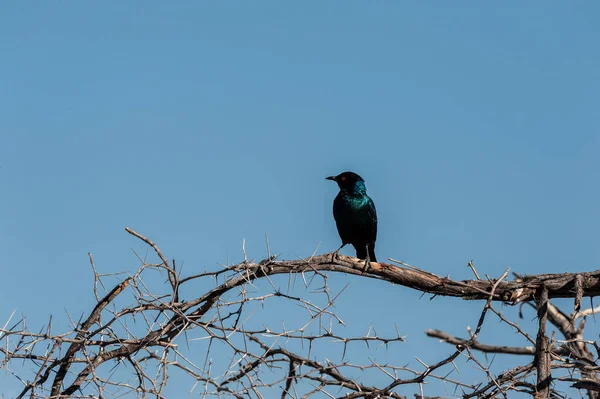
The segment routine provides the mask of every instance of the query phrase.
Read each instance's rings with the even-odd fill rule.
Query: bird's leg
[[[366,246],[366,257],[364,266],[364,270],[362,271],[366,272],[369,270],[370,266],[369,248],[368,243]]]
[[[343,243],[332,255],[332,263],[336,261],[335,260],[339,258],[339,253],[342,248],[347,244]]]

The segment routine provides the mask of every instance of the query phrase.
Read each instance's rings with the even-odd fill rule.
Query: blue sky
[[[472,278],[466,264],[472,258],[481,275],[499,276],[507,268],[527,274],[597,269],[600,261],[598,238],[600,187],[600,123],[597,98],[600,91],[599,4],[591,2],[301,2],[229,3],[183,2],[173,6],[153,1],[120,3],[58,2],[5,4],[0,15],[0,91],[0,221],[0,267],[5,282],[0,297],[0,319],[6,319],[14,309],[27,316],[30,326],[42,325],[48,316],[89,311],[93,305],[87,253],[91,252],[103,272],[134,270],[138,264],[131,250],[144,248],[122,230],[128,226],[150,237],[190,272],[241,260],[241,241],[245,239],[250,258],[265,256],[264,232],[269,235],[272,250],[286,260],[335,249],[340,245],[330,208],[337,187],[323,178],[349,169],[362,175],[379,213],[378,259],[396,258],[436,273],[459,279]],[[446,348],[422,335],[425,328],[438,328],[465,336],[465,325],[475,326],[481,304],[441,299],[430,301],[405,288],[335,274],[329,283],[340,288],[349,283],[338,309],[349,326],[341,332],[366,332],[370,323],[391,332],[395,323],[412,341],[394,348],[393,358],[414,364],[414,354],[434,361]],[[521,343],[511,331],[489,326],[483,337],[495,343]],[[280,323],[286,316],[275,305],[271,313],[258,315],[264,323]],[[592,337],[598,330],[595,323],[587,323]],[[2,387],[16,382],[2,375]]]

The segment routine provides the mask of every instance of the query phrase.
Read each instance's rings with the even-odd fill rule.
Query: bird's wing
[[[367,208],[370,220],[372,221],[371,228],[372,237],[372,241],[375,242],[377,235],[377,223],[378,223],[376,210],[375,205],[371,198],[369,197],[368,205]]]
[[[335,199],[333,205],[333,213],[335,221],[338,232],[343,244],[351,242],[352,229],[348,222],[347,210],[342,198],[339,194]]]

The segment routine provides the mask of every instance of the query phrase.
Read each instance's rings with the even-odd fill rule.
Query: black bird
[[[347,244],[352,244],[356,250],[356,256],[360,259],[366,259],[365,268],[368,268],[369,261],[377,262],[374,250],[377,233],[377,220],[376,209],[373,201],[366,193],[366,188],[364,180],[357,174],[353,172],[344,172],[336,176],[327,177],[326,179],[335,181],[338,185],[340,190],[333,203],[333,213],[339,234],[342,241],[342,246],[336,251],[335,255]]]

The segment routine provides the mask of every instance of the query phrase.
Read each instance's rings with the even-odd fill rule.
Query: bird
[[[365,271],[369,266],[371,261],[376,263],[375,244],[377,236],[377,215],[374,201],[367,195],[364,178],[353,172],[347,171],[335,176],[330,176],[325,179],[335,181],[338,185],[340,190],[333,202],[333,214],[339,235],[342,241],[342,245],[333,255],[337,255],[346,244],[352,244],[356,251],[357,258],[365,260]]]

